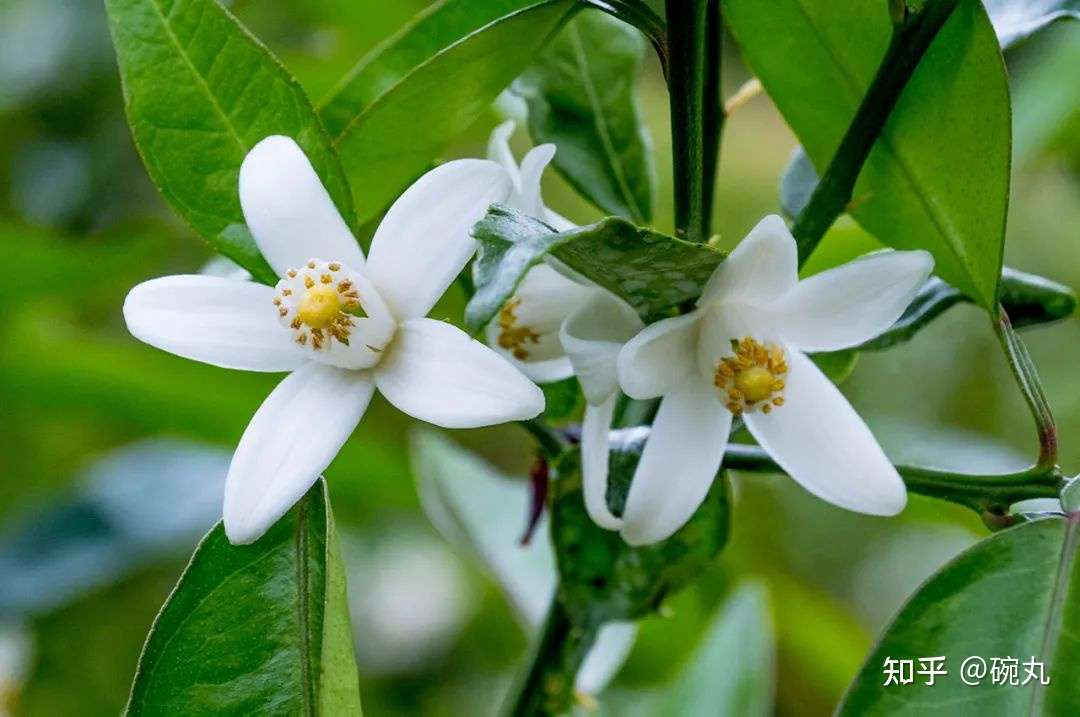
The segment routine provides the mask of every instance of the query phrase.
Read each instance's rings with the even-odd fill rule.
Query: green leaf
[[[552,164],[583,195],[604,211],[643,224],[652,221],[655,181],[650,139],[639,110],[636,94],[646,42],[634,28],[600,11],[583,11],[564,28],[533,65],[513,84],[513,91],[524,98],[528,107],[528,128],[535,143],[555,143],[558,149]]]
[[[589,280],[623,298],[644,316],[652,316],[698,296],[705,283],[725,255],[709,247],[666,236],[650,229],[640,228],[625,220],[611,217],[594,224],[559,233],[537,220],[501,206],[493,206],[485,218],[475,225],[472,233],[480,242],[480,249],[472,271],[476,290],[466,309],[465,322],[471,331],[479,331],[492,319],[511,296],[527,271],[549,254]]]
[[[545,407],[543,415],[548,422],[558,422],[570,418],[578,407],[581,395],[578,389],[578,384],[575,378],[571,377],[560,381],[540,385],[545,397]]]
[[[1057,21],[1072,19],[1080,19],[1080,0],[986,0],[986,6],[1003,51],[1027,39]]]
[[[560,577],[557,597],[577,627],[595,626],[607,621],[640,618],[657,608],[663,600],[694,580],[713,560],[727,541],[729,526],[728,484],[725,477],[716,480],[701,506],[686,524],[668,539],[652,545],[631,548],[618,533],[597,527],[585,512],[580,477],[580,453],[576,449],[564,455],[554,467],[558,479],[552,481],[551,530]],[[633,474],[644,441],[613,441],[610,465],[609,503],[613,491],[624,490]]]
[[[572,0],[502,0],[480,3],[470,0],[445,0],[437,3],[359,63],[322,105],[321,114],[348,169],[361,221],[368,221],[386,206],[410,182],[426,170],[452,139],[463,133],[493,100],[531,61],[576,5]]]
[[[105,0],[119,63],[128,121],[151,178],[174,209],[216,249],[250,271],[259,280],[272,284],[277,279],[246,233],[235,227],[244,224],[238,193],[238,173],[243,158],[254,145],[268,135],[289,135],[303,148],[347,223],[352,223],[354,213],[347,181],[329,140],[301,87],[277,60],[215,0]]]
[[[261,539],[250,546],[231,546],[220,523],[205,537],[152,627],[138,667],[127,712],[132,715],[181,714],[361,714],[345,591],[345,581],[324,481],[320,479],[303,500]]]
[[[854,370],[858,360],[858,351],[853,349],[810,354],[810,357],[821,371],[835,384],[839,384],[846,380]]]
[[[1070,316],[1075,310],[1077,301],[1076,294],[1068,287],[1045,278],[1006,267],[1003,269],[1000,293],[1000,299],[1014,327],[1028,327],[1056,321]],[[972,300],[937,277],[927,281],[900,318],[889,330],[858,347],[859,350],[878,350],[888,348],[908,341],[919,331],[949,308],[957,304]]]
[[[1010,141],[1010,105],[1004,65],[993,29],[979,0],[961,0],[913,74],[860,175],[849,211],[860,224],[886,244],[902,249],[925,248],[935,256],[937,273],[987,309],[996,303],[1008,194]],[[886,50],[892,30],[886,3],[873,0],[839,3],[828,0],[782,0],[770,4],[749,0],[727,0],[724,14],[745,58],[795,132],[819,172],[829,163]]]
[[[839,708],[838,715],[1000,715],[1064,715],[1080,713],[1080,688],[1073,677],[1080,661],[1080,595],[1080,564],[1076,561],[1080,515],[1067,518],[1042,519],[1002,531],[967,550],[928,580],[903,608],[884,633]],[[1029,680],[1027,685],[992,684],[989,670],[975,687],[961,681],[961,666],[968,657],[981,657],[990,668],[992,658],[1019,658],[1019,679],[1026,677],[1022,663],[1033,658],[1044,663],[1049,685]],[[948,675],[937,677],[934,686],[924,684],[925,678],[916,675],[914,684],[885,686],[885,658],[916,660],[925,656],[944,656]]]

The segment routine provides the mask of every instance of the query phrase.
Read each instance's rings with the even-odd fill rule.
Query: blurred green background
[[[219,485],[232,446],[278,377],[231,372],[185,361],[143,345],[126,334],[120,311],[125,294],[138,280],[199,270],[211,253],[159,199],[140,164],[125,123],[115,62],[100,0],[0,0],[0,240],[5,274],[0,293],[0,715],[115,715],[123,705],[145,633],[201,533],[215,518]],[[859,517],[817,501],[781,476],[737,476],[733,543],[711,571],[646,624],[615,689],[650,689],[676,673],[727,590],[750,575],[768,585],[777,643],[777,713],[792,715],[828,714],[864,658],[874,636],[921,579],[986,532],[972,513],[914,496],[903,516],[889,520]],[[420,509],[407,452],[408,420],[378,399],[327,474],[348,565],[365,715],[458,715],[488,713],[527,650],[527,641],[504,598],[472,558],[443,543]],[[974,471],[1013,470],[1035,454],[1034,431],[984,316],[971,306],[954,308],[910,343],[883,354],[864,354],[844,389],[895,459]],[[1080,73],[1080,34],[1061,26],[1008,56],[1014,99],[1014,169],[1006,264],[1080,287]],[[426,4],[418,0],[236,0],[228,5],[276,53],[317,101],[364,54]],[[729,246],[765,214],[778,211],[777,182],[796,141],[766,97],[755,98],[736,112],[724,133],[715,227]],[[1065,470],[1080,465],[1080,324],[1074,319],[1025,334],[1059,421]],[[660,173],[658,226],[670,229],[671,184],[666,94],[652,63],[641,93]],[[526,436],[511,426],[451,435],[511,475],[525,476],[531,450]],[[580,223],[599,216],[551,172],[544,187],[547,204]],[[842,219],[821,249],[841,255],[873,248],[873,241]],[[499,115],[493,108],[445,156],[479,156]],[[728,95],[748,78],[730,42],[724,75]],[[178,506],[168,492],[205,484],[200,506]],[[460,322],[463,299],[452,291],[434,314]],[[529,147],[521,129],[515,147]]]

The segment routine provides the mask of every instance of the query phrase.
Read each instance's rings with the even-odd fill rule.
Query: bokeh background
[[[118,76],[100,0],[0,0],[0,482],[0,715],[114,715],[121,709],[146,632],[200,536],[217,517],[224,466],[247,420],[279,377],[232,372],[188,362],[140,344],[125,332],[120,310],[127,289],[147,277],[200,270],[211,253],[158,198],[137,157],[124,119]],[[864,658],[875,634],[921,580],[987,530],[967,511],[914,496],[903,516],[889,520],[858,517],[813,499],[782,476],[737,477],[733,543],[713,568],[645,624],[614,689],[654,689],[680,669],[725,594],[740,581],[755,578],[768,589],[776,647],[778,714],[827,715]],[[458,715],[487,713],[527,651],[527,639],[505,599],[475,559],[443,541],[421,511],[409,458],[410,422],[378,399],[327,474],[347,562],[365,715]],[[897,350],[863,356],[844,388],[894,458],[978,472],[1021,467],[1035,452],[1034,432],[983,314],[961,305]],[[1060,26],[1010,54],[1015,127],[1013,185],[1005,262],[1080,287],[1080,32]],[[228,4],[319,100],[362,55],[426,4],[420,0],[237,0]],[[797,142],[764,95],[741,107],[726,127],[715,213],[717,230],[730,246],[765,213],[778,212],[777,179]],[[1058,418],[1065,469],[1080,466],[1080,325],[1073,319],[1025,333]],[[651,60],[641,93],[660,176],[657,226],[670,229],[671,189],[666,94]],[[452,440],[484,455],[508,480],[525,478],[530,455],[528,438],[512,427],[452,433]],[[544,185],[547,204],[581,223],[599,216],[551,172]],[[872,241],[845,219],[831,233],[822,251],[843,254],[874,247]],[[478,156],[499,115],[493,108],[445,156]],[[728,94],[748,78],[729,42],[724,76]],[[464,298],[452,292],[435,313],[459,321]],[[529,147],[523,129],[514,140],[519,150]]]

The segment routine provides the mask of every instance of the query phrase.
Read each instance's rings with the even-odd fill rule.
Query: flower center
[[[736,416],[758,409],[767,414],[775,407],[783,406],[784,377],[788,371],[783,349],[775,344],[761,343],[749,336],[739,340],[732,340],[733,355],[720,359],[716,366],[713,379],[714,385],[725,396],[727,408]]]
[[[497,340],[499,346],[508,351],[517,359],[523,361],[529,359],[529,353],[525,346],[531,344],[535,345],[539,343],[540,339],[539,335],[527,326],[518,326],[515,312],[522,300],[517,297],[513,297],[506,302],[500,311],[498,318],[499,333]]]
[[[298,305],[297,317],[311,328],[324,329],[331,325],[338,316],[342,306],[336,287],[321,285],[313,288],[305,293]]]
[[[352,272],[338,262],[329,262],[313,259],[298,269],[290,269],[278,284],[278,294],[273,301],[281,319],[294,333],[294,340],[302,346],[309,346],[317,351],[329,346],[332,339],[348,346],[350,335],[356,326],[355,317],[366,317]]]

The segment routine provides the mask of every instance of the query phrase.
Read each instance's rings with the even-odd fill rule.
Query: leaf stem
[[[1057,428],[1034,364],[1022,340],[1013,328],[1008,315],[1003,306],[999,305],[993,326],[1014,377],[1023,395],[1035,422],[1039,443],[1039,454],[1033,470],[1049,470],[1056,467],[1058,458]]]
[[[539,450],[542,456],[549,460],[557,459],[562,453],[565,448],[565,443],[559,433],[545,422],[541,417],[516,422],[523,428],[532,435],[537,442]]]
[[[1003,515],[1011,504],[1031,498],[1056,498],[1065,482],[1060,470],[1055,466],[1035,466],[1020,472],[986,475],[968,474],[917,466],[895,465],[910,492],[950,501],[971,508],[985,517]],[[784,472],[762,448],[756,446],[741,444],[728,444],[723,461],[723,468],[755,472]]]
[[[669,61],[668,82],[672,135],[675,202],[675,222],[677,234],[688,240],[703,243],[709,238],[715,179],[724,114],[721,105],[721,59],[722,25],[718,0],[666,0]]]
[[[565,714],[571,707],[574,700],[574,682],[577,671],[595,640],[597,632],[596,628],[586,629],[574,625],[569,616],[557,598],[553,600],[543,627],[533,660],[507,702],[506,717],[527,717]]]
[[[882,62],[825,172],[806,206],[793,223],[792,232],[798,244],[800,266],[809,257],[828,229],[851,201],[856,181],[871,150],[881,133],[904,88],[938,32],[958,4],[958,0],[928,0],[917,12],[906,7],[905,3],[895,3],[893,33]]]

